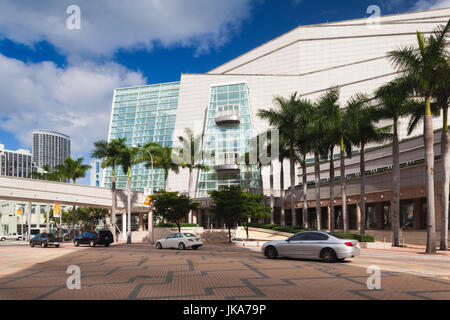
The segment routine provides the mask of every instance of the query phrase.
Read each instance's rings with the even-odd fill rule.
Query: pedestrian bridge
[[[7,200],[46,203],[50,204],[56,202],[63,205],[70,205],[96,207],[111,209],[112,205],[112,193],[111,189],[64,183],[39,180],[0,176],[0,199]],[[144,197],[142,192],[133,192],[131,196],[131,203],[132,211],[135,212],[141,211],[146,213],[149,209],[144,204]],[[117,200],[117,210],[127,209],[127,195],[125,190],[116,190]]]

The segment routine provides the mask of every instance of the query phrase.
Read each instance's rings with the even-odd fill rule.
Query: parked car
[[[0,241],[11,240],[22,240],[22,235],[21,235],[17,233],[10,233],[7,235],[0,236]]]
[[[183,250],[186,248],[191,248],[195,250],[204,244],[203,243],[200,237],[192,233],[173,233],[162,239],[156,241],[156,249],[171,248],[177,248]]]
[[[31,239],[30,240],[30,246],[33,247],[37,245],[38,246],[42,246],[40,247],[44,248],[48,246],[53,246],[57,248],[63,243],[62,238],[56,236],[56,235],[49,233],[40,233],[36,235]]]
[[[298,233],[285,240],[282,240],[266,242],[262,247],[262,253],[267,257],[273,259],[280,257],[302,258],[309,259],[320,259],[326,262],[331,262],[342,261],[346,258],[354,257],[360,255],[360,247],[358,241],[343,238],[335,234],[316,231],[307,231]]]
[[[108,230],[103,230],[101,231],[85,231],[83,232],[79,235],[75,236],[73,241],[75,246],[77,246],[77,247],[81,244],[87,244],[91,246],[89,247],[93,247],[96,245],[103,245],[108,248],[110,244],[114,242],[114,238],[112,232]]]

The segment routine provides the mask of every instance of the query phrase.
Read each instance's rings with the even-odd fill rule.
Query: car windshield
[[[192,233],[185,233],[183,234],[187,237],[196,237],[196,235]]]

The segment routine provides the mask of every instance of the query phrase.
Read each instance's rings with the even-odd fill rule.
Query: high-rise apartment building
[[[49,166],[52,171],[55,166],[63,164],[65,159],[70,156],[71,152],[71,144],[70,137],[66,135],[59,133],[51,131],[38,130],[33,132],[33,145],[32,147],[33,161],[38,168],[40,168],[45,165]]]
[[[32,174],[34,167],[32,161],[32,156],[29,150],[20,149],[15,151],[6,150],[3,144],[0,144],[0,175],[5,176],[17,177],[22,178],[30,178]]]

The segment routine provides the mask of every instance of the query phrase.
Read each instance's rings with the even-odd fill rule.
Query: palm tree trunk
[[[270,165],[270,205],[271,209],[270,216],[270,224],[274,224],[274,186],[273,167],[273,163],[271,160]]]
[[[131,244],[131,169],[129,166],[128,170],[127,187],[127,208],[128,214],[127,225],[128,223],[127,230],[127,243],[130,244]]]
[[[426,102],[426,109],[424,123],[424,128],[425,132],[424,136],[425,142],[426,174],[427,180],[427,240],[426,253],[431,254],[436,252],[435,239],[435,209],[434,186],[434,136],[432,124],[431,103],[431,97],[427,95]]]
[[[168,185],[168,178],[169,174],[168,170],[165,170],[165,174],[164,187],[164,191],[167,191]]]
[[[112,171],[112,201],[111,218],[111,223],[110,228],[116,242],[118,241],[116,232],[115,223],[117,203],[116,194],[116,185],[115,168],[113,168]]]
[[[247,191],[250,191],[250,179],[249,170],[249,166],[250,165],[246,164],[246,177]]]
[[[302,194],[303,208],[303,225],[305,229],[309,229],[308,213],[307,192],[307,182],[306,161],[306,156],[304,153],[302,163],[302,186],[303,190]]]
[[[192,196],[193,178],[193,169],[191,166],[189,169],[189,176],[188,195],[191,199],[193,196]],[[192,223],[192,210],[190,210],[188,214],[188,223]]]
[[[344,144],[343,137],[341,137],[340,148],[340,172],[341,188],[341,192],[343,220],[343,226],[344,232],[348,233],[348,218],[347,205],[346,186],[345,165],[345,159]]]
[[[441,214],[441,229],[440,250],[444,251],[448,250],[448,236],[449,202],[449,196],[450,174],[450,161],[449,153],[450,139],[448,131],[448,108],[444,108],[443,113],[443,125],[441,143],[441,153],[444,176],[442,197]]]
[[[280,224],[281,226],[285,226],[285,202],[284,183],[284,164],[282,159],[280,162],[280,191],[281,205],[280,220]]]
[[[316,206],[316,212],[317,230],[321,230],[321,214],[320,193],[320,168],[319,155],[316,151],[314,154],[315,166],[315,186]]]
[[[400,211],[400,177],[399,154],[399,150],[398,127],[398,119],[394,117],[393,140],[393,200],[392,217],[393,245],[398,247],[400,244],[400,217],[399,219]]]
[[[365,165],[365,147],[364,143],[361,144],[360,159],[360,173],[361,177],[360,190],[360,212],[361,216],[360,235],[365,234],[366,223],[365,204],[365,187],[366,182]]]
[[[297,224],[295,206],[296,208],[295,201],[295,175],[295,159],[294,157],[290,157],[290,173],[291,191],[292,195],[291,196],[291,208],[292,222],[292,226],[296,226]]]
[[[330,171],[329,169],[330,175],[330,183],[329,181],[330,189],[330,228],[332,232],[334,231],[335,227],[335,218],[334,197],[334,181],[335,177],[334,160],[334,146],[332,146],[330,150],[330,157],[331,155],[330,162]]]

